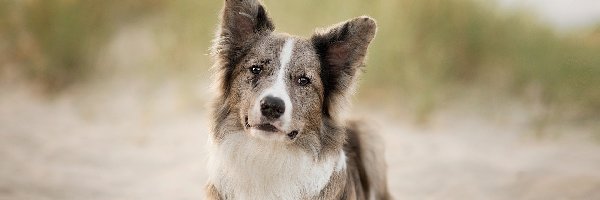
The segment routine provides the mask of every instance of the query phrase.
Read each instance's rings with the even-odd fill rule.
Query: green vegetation
[[[385,97],[390,102],[407,105],[421,118],[425,118],[446,100],[458,94],[465,88],[474,88],[484,91],[484,95],[526,97],[534,93],[544,105],[561,110],[569,110],[584,118],[600,116],[600,28],[559,34],[523,11],[503,11],[488,2],[472,0],[432,0],[428,1],[412,0],[338,0],[322,1],[318,0],[288,1],[264,0],[280,31],[310,36],[314,27],[323,27],[356,16],[366,14],[375,17],[378,21],[380,29],[371,50],[362,87],[369,90],[361,90],[364,98],[368,96]],[[0,1],[0,52],[3,56],[0,62],[5,62],[22,69],[31,78],[52,89],[61,88],[82,80],[95,71],[94,62],[100,49],[104,47],[111,35],[121,27],[138,23],[150,17],[158,39],[169,40],[159,49],[166,58],[162,67],[169,71],[202,73],[211,65],[206,55],[217,20],[217,13],[222,5],[221,1],[178,0],[126,1],[107,0],[101,1],[37,0],[31,1]]]
[[[58,90],[83,79],[94,72],[93,58],[99,53],[99,49],[105,44],[114,30],[126,22],[152,12],[163,6],[164,2],[156,1],[129,1],[125,2],[113,0],[94,1],[90,0],[75,1],[61,0],[36,0],[32,1],[0,1],[0,26],[0,40],[3,45],[0,51],[6,58],[2,61],[20,68],[26,76],[42,85],[46,89],[51,91]]]

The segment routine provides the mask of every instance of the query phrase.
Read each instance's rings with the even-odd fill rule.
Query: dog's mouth
[[[253,127],[259,130],[270,132],[282,132],[274,126],[270,124],[259,124],[261,125],[257,125]]]
[[[246,129],[254,129],[259,130],[264,132],[277,133],[283,133],[290,139],[295,139],[299,132],[296,130],[290,131],[292,132],[287,133],[284,131],[269,123],[265,123],[254,125],[249,124],[248,117],[246,116],[244,121]]]
[[[275,126],[269,123],[265,123],[254,125],[249,124],[248,119],[248,117],[245,117],[245,124],[246,128],[252,128],[263,131],[268,132],[283,132]]]

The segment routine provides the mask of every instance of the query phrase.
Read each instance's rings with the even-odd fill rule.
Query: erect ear
[[[232,62],[240,58],[257,39],[272,32],[274,30],[274,26],[271,20],[268,16],[264,8],[258,0],[225,0],[225,4],[222,12],[221,23],[214,46],[213,53]]]
[[[371,18],[362,16],[333,26],[327,29],[317,31],[312,37],[312,41],[321,61],[321,78],[324,88],[324,102],[323,111],[325,115],[331,116],[332,105],[338,105],[348,96],[345,94],[351,90],[354,83],[358,69],[362,66],[369,44],[374,37],[377,29],[375,20]]]
[[[271,33],[275,28],[271,20],[268,16],[264,8],[258,0],[225,0],[225,4],[222,10],[221,23],[212,47],[212,55],[216,61],[214,66],[216,70],[216,75],[220,89],[222,98],[226,98],[229,94],[232,75],[235,67],[258,39]]]

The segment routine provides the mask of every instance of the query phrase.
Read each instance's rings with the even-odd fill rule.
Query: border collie
[[[207,199],[276,200],[317,199],[390,199],[386,182],[386,169],[381,139],[359,121],[345,121],[339,116],[352,89],[363,64],[368,47],[375,35],[377,28],[375,20],[365,16],[352,19],[317,31],[309,39],[275,32],[275,27],[264,8],[258,0],[225,0],[219,28],[212,49],[214,60],[215,86],[217,96],[213,105],[211,132],[209,139],[209,178],[206,190]]]

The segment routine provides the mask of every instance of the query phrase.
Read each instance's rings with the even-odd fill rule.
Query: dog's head
[[[362,65],[368,46],[376,33],[376,22],[368,17],[360,17],[317,31],[311,38],[302,38],[273,32],[275,28],[264,7],[256,0],[226,0],[222,15],[221,24],[212,50],[216,61],[218,89],[221,93],[217,101],[215,132],[217,132],[217,138],[223,136],[229,131],[243,131],[252,136],[268,140],[293,142],[300,140],[317,142],[329,136],[323,136],[324,129],[334,126],[338,104],[345,99],[352,87],[359,69]]]

